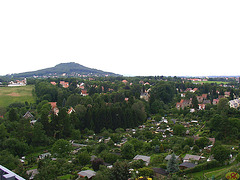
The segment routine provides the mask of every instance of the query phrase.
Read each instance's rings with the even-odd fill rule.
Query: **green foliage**
[[[58,140],[53,144],[52,149],[52,153],[56,155],[58,157],[67,157],[65,156],[69,155],[70,151],[72,150],[72,146],[71,145],[68,141],[63,139],[60,139]]]
[[[83,166],[84,166],[90,163],[91,157],[88,153],[89,152],[84,151],[85,152],[81,152],[80,154],[78,154],[77,158],[77,162],[78,162]]]
[[[127,159],[132,159],[133,158],[135,154],[134,147],[133,145],[127,142],[127,143],[124,144],[121,148],[121,152],[122,158]]]
[[[113,168],[111,169],[110,178],[112,180],[129,180],[127,179],[131,177],[131,174],[129,172],[129,165],[127,161],[121,161],[123,162],[118,161],[113,164]]]
[[[8,150],[3,150],[5,151],[0,151],[0,164],[5,167],[11,170],[13,170],[18,166],[20,165],[20,162],[18,158],[13,156]]]
[[[153,177],[154,173],[153,169],[149,167],[144,167],[139,169],[138,168],[139,174],[139,176],[149,177]]]
[[[171,157],[168,162],[167,165],[167,171],[170,173],[175,173],[179,171],[178,164],[175,154],[173,153],[171,156]]]
[[[215,159],[220,162],[222,163],[223,162],[228,159],[229,159],[230,154],[230,150],[228,149],[224,146],[220,145],[217,145],[212,148],[212,153],[214,157],[214,159]]]
[[[209,139],[205,137],[202,137],[197,140],[195,142],[198,147],[202,149],[208,145],[210,141],[209,140]]]
[[[181,124],[177,124],[175,125],[174,125],[173,129],[173,133],[176,135],[180,136],[184,136],[186,132],[186,128],[182,125]]]
[[[154,167],[157,167],[161,165],[162,164],[165,157],[164,154],[155,154],[151,156],[150,161],[150,165]]]
[[[98,171],[100,166],[100,165],[104,165],[104,161],[103,160],[99,158],[94,158],[96,159],[92,160],[92,167],[94,171]]]
[[[19,139],[13,138],[10,138],[6,139],[3,143],[3,148],[7,150],[13,154],[14,156],[18,156],[21,157],[26,154],[28,153],[29,148],[28,144],[25,143],[18,140]]]
[[[4,123],[0,124],[0,141],[2,141],[6,139],[9,134],[8,133],[6,128],[4,124],[2,124]]]
[[[205,162],[194,167],[195,168],[191,168],[181,171],[180,171],[176,174],[180,175],[193,173],[202,171],[207,169],[211,169],[217,167],[219,167],[221,165],[218,161],[214,160],[213,161]]]
[[[137,169],[142,168],[146,166],[145,162],[141,159],[137,160],[135,160],[131,162],[130,167],[133,169]]]

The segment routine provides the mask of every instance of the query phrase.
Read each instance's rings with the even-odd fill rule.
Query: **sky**
[[[55,66],[60,63],[75,62],[85,66],[128,76],[147,76],[151,75],[176,76],[200,76],[223,75],[236,76],[240,75],[240,0],[234,0],[230,1],[222,0],[129,0],[48,0],[35,1],[31,0],[8,0],[0,2],[0,75],[32,71]]]

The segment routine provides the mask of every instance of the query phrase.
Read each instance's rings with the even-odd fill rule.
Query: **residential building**
[[[229,101],[229,106],[232,108],[238,109],[236,108],[240,107],[240,98],[238,99],[236,99]]]
[[[181,101],[176,104],[176,108],[179,109],[184,109],[185,107],[189,107],[191,104],[191,100],[181,99]]]
[[[78,175],[80,178],[84,178],[87,177],[87,179],[90,179],[96,175],[96,172],[91,170],[83,170],[85,171],[80,171],[78,174]]]
[[[86,89],[82,89],[81,92],[82,97],[83,96],[87,96],[88,94]]]
[[[135,160],[140,160],[140,159],[144,161],[146,164],[147,167],[150,162],[150,156],[138,155],[137,155],[132,159]]]
[[[31,113],[30,111],[27,111],[23,117],[23,118],[28,119],[34,119],[34,117]]]
[[[199,160],[206,158],[202,156],[194,155],[186,154],[184,158],[183,157],[183,162],[187,162],[196,161],[201,161]]]
[[[213,99],[213,100],[212,104],[215,105],[217,105],[219,101],[219,99]]]
[[[166,162],[167,161],[170,160],[172,156],[172,154],[168,155],[165,157]],[[175,156],[177,161],[178,159],[179,161],[179,156]]]
[[[69,82],[61,81],[60,80],[60,85],[61,83],[62,87],[67,88],[69,87]]]
[[[0,165],[0,180],[25,180],[25,179],[21,177],[5,167]]]
[[[55,86],[57,83],[55,82],[50,82],[51,84]]]
[[[52,112],[56,115],[58,115],[59,111],[58,107],[57,106],[57,102],[49,102],[49,103],[51,106]]]
[[[145,99],[143,100],[149,101],[150,96],[148,92],[142,92],[140,96],[140,99]]]
[[[183,162],[183,163],[179,165],[179,169],[182,170],[189,168],[193,168],[197,165],[196,164],[188,162]]]

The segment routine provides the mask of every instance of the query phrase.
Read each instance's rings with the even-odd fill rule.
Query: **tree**
[[[19,120],[19,116],[16,109],[15,108],[11,108],[9,112],[9,116],[8,114],[9,118],[9,120],[12,121],[18,121]]]
[[[129,180],[127,179],[131,177],[131,175],[129,171],[129,166],[127,161],[121,161],[123,162],[118,161],[113,164],[113,168],[111,169],[110,178],[112,180]]]
[[[121,148],[121,154],[124,159],[132,159],[133,158],[135,154],[134,147],[133,145],[129,143],[125,143]]]
[[[199,108],[198,103],[197,97],[194,95],[193,94],[192,100],[192,104],[194,109],[198,109]]]
[[[94,171],[98,171],[100,166],[100,165],[104,165],[104,161],[103,160],[99,158],[95,158],[92,162],[92,169],[93,167]]]
[[[29,149],[29,148],[28,144],[25,143],[18,140],[19,139],[13,138],[9,138],[3,142],[3,148],[7,150],[15,156],[19,155],[18,156],[20,157],[26,154]]]
[[[33,132],[32,140],[32,144],[37,146],[41,145],[45,145],[49,143],[49,139],[45,133],[45,129],[44,131],[43,126],[40,122],[36,122],[34,125]]]
[[[212,148],[212,153],[214,157],[214,159],[215,159],[220,162],[222,163],[229,158],[230,152],[231,151],[224,146],[222,145],[216,145],[216,146]]]
[[[149,177],[153,177],[154,173],[153,169],[148,167],[144,167],[139,169],[138,168],[139,174],[140,176]]]
[[[199,153],[199,147],[196,145],[194,145],[192,150],[194,151],[192,152]]]
[[[173,129],[173,133],[176,135],[182,136],[185,135],[186,129],[183,125],[179,124],[175,124],[177,125],[174,125]]]
[[[167,165],[167,171],[170,173],[174,173],[179,171],[177,160],[175,155],[174,152],[171,156],[171,157],[168,162]]]
[[[205,137],[202,137],[197,140],[195,142],[198,147],[202,149],[208,145],[210,141],[209,140],[209,139]]]
[[[229,103],[228,105],[229,100],[226,98],[221,98],[218,103],[217,106],[218,111],[221,112],[225,112],[226,113],[229,109]]]
[[[15,169],[16,167],[20,165],[20,162],[18,158],[13,156],[10,152],[9,154],[9,151],[5,150],[4,151],[0,151],[0,164],[7,168],[11,170]]]
[[[80,153],[77,157],[78,162],[83,166],[88,165],[86,164],[90,163],[91,158],[87,151],[83,151],[85,152]]]
[[[6,128],[4,124],[2,124],[4,123],[0,124],[0,141],[2,141],[6,139],[8,135],[7,129]]]
[[[72,149],[72,147],[70,143],[66,140],[62,139],[57,140],[53,145],[52,148],[52,152],[54,155],[55,153],[57,157],[64,157],[68,155]]]

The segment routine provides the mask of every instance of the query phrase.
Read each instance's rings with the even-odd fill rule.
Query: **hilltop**
[[[14,74],[10,75],[16,78],[25,77],[34,77],[32,76],[39,77],[60,76],[121,76],[121,75],[110,72],[106,72],[104,71],[86,67],[77,63],[71,62],[69,63],[61,63],[53,67],[43,69],[35,71],[26,72]]]

